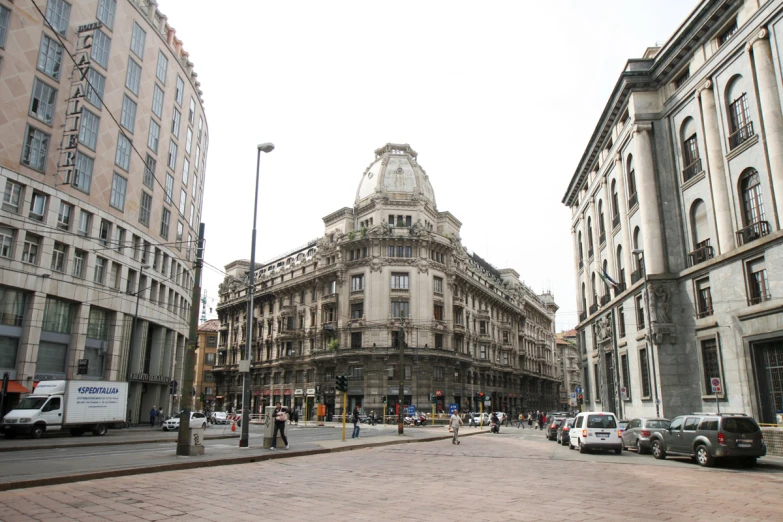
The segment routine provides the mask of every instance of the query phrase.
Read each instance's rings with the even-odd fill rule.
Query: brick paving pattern
[[[402,521],[459,520],[563,520],[575,517],[588,520],[783,520],[783,474],[731,468],[705,469],[689,463],[663,468],[621,456],[611,462],[551,460],[552,443],[483,435],[464,438],[459,446],[443,441],[399,445],[303,457],[277,459],[259,463],[116,478],[4,492],[0,493],[0,521],[74,520],[81,521],[204,520],[226,522],[249,520],[387,520]]]

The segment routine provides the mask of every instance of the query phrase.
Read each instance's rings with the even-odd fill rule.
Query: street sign
[[[415,415],[416,411],[416,406],[414,405],[409,405],[408,408],[408,415]]]
[[[628,398],[628,392],[627,387],[623,386],[620,389],[620,393],[621,397],[623,400],[627,400]]]
[[[78,359],[78,366],[77,375],[85,375],[88,373],[89,367],[89,359]]]
[[[712,377],[710,380],[712,391],[713,394],[717,394],[722,393],[722,383],[720,378],[718,377]]]
[[[484,404],[486,406],[491,406],[491,399],[485,399]]]
[[[450,415],[453,415],[458,409],[458,405],[454,403],[451,403],[449,406],[449,411]]]
[[[581,394],[583,391],[584,390],[580,387],[576,387],[575,390],[576,394]]]
[[[570,396],[571,399],[574,400],[576,399],[577,395],[576,393],[571,393]]]

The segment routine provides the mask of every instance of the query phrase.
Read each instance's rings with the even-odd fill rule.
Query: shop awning
[[[7,393],[30,393],[30,391],[13,379],[8,381]]]
[[[214,398],[218,399],[222,399],[225,397],[223,396],[217,396]]]

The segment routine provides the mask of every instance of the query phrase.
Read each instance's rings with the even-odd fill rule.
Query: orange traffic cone
[[[236,431],[236,422],[232,421],[231,431],[234,432]]]

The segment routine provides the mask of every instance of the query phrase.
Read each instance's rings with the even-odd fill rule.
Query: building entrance
[[[774,341],[754,343],[754,351],[757,383],[758,383],[760,419],[760,423],[776,423],[776,412],[783,412],[783,338]]]

